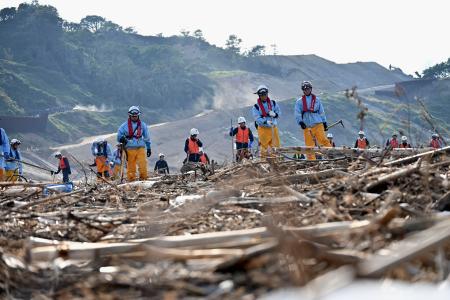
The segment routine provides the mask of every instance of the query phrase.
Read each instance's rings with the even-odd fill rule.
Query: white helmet
[[[440,136],[436,133],[435,133],[431,135],[433,136],[431,137],[435,137],[436,138]]]
[[[19,145],[21,144],[20,140],[14,138],[14,139],[11,140],[10,143],[12,145],[16,144]]]
[[[139,106],[131,106],[128,111],[128,114],[131,115],[140,115],[141,113]]]
[[[363,132],[362,130],[358,132],[358,135],[365,135],[364,130]]]
[[[193,135],[199,135],[199,130],[195,128],[192,128],[190,131],[190,135],[192,136]]]
[[[242,123],[246,123],[246,119],[245,118],[241,116],[241,117],[238,118],[238,124]]]
[[[333,134],[332,133],[328,133],[327,136],[327,138],[333,138]]]
[[[55,157],[62,156],[61,152],[58,151],[54,153],[54,155]]]
[[[303,90],[307,88],[313,89],[312,88],[312,83],[309,81],[303,81],[301,85],[301,89]]]
[[[164,157],[165,156],[164,153],[159,153],[158,157]]]
[[[268,93],[268,91],[269,91],[267,86],[265,85],[259,85],[255,93],[253,94],[260,94],[258,93],[266,91],[264,92]]]
[[[409,139],[405,136],[402,136],[401,139],[402,141],[406,141]]]

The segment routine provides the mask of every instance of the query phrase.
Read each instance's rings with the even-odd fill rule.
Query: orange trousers
[[[18,179],[19,172],[16,168],[15,170],[5,170],[5,179],[3,180],[7,181],[16,182]]]
[[[269,146],[271,148],[276,148],[280,147],[280,142],[278,129],[277,127],[273,127],[273,131],[272,132],[272,128],[259,126],[257,130],[258,130],[258,134],[260,146],[261,147],[260,152],[260,156],[265,158],[268,154],[269,155],[268,151]]]
[[[146,180],[148,176],[147,171],[147,167],[146,150],[143,146],[142,148],[137,148],[127,149],[127,153],[128,157],[127,162],[127,177],[128,181],[134,181],[136,178],[136,165],[138,166],[139,170],[139,179],[142,180]]]
[[[322,123],[318,123],[320,124],[317,124],[311,128],[307,128],[303,130],[305,145],[308,146],[312,147],[319,146],[331,147],[331,144],[327,137],[326,138],[324,127]],[[314,153],[308,153],[306,156],[308,160],[315,160],[316,158]],[[317,141],[317,146],[316,144]]]

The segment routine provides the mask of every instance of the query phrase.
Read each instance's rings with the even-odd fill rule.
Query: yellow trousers
[[[103,173],[102,174],[107,171],[109,172],[110,171],[110,167],[109,166],[106,162],[106,157],[102,156],[97,156],[95,160],[98,174],[99,173]]]
[[[303,130],[304,135],[305,145],[308,146],[312,147],[319,146],[331,147],[330,141],[328,139],[325,134],[325,132],[324,127],[322,123],[320,123],[315,125],[315,126],[311,128],[307,128]],[[306,155],[306,156],[308,160],[316,160],[315,155],[314,153],[310,153]],[[316,144],[317,141],[317,146]]]
[[[5,181],[16,182],[18,179],[18,174],[19,174],[17,169],[15,170],[5,170]]]
[[[5,170],[2,168],[0,168],[0,181],[5,181],[5,177],[4,179],[5,174]]]
[[[259,126],[257,130],[258,130],[259,141],[261,149],[260,150],[260,155],[261,157],[265,157],[269,154],[268,152],[268,148],[276,148],[280,147],[280,142],[278,128],[276,127],[271,128]]]
[[[139,170],[139,179],[142,180],[146,180],[148,175],[147,172],[147,168],[146,149],[144,148],[136,148],[132,149],[127,149],[127,153],[128,157],[127,162],[127,177],[128,181],[134,181],[136,178],[136,165],[138,166]]]

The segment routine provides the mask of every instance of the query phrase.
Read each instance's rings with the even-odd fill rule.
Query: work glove
[[[270,112],[268,113],[270,117],[275,118],[276,117],[276,113],[272,111],[268,111]]]
[[[150,157],[152,152],[151,153],[151,148],[148,148],[147,151],[147,157]]]
[[[54,171],[50,171],[50,173],[52,176],[56,173]]]
[[[126,145],[128,141],[126,137],[124,136],[122,136],[119,141],[121,144]]]
[[[267,126],[268,124],[271,128],[273,125],[273,121],[269,120],[267,120],[266,124],[267,122]]]
[[[329,130],[328,129],[327,122],[323,122],[324,130],[325,131]]]
[[[231,127],[230,130],[230,136],[234,135],[233,134],[233,127]]]
[[[306,129],[307,128],[306,124],[302,121],[300,121],[299,124],[300,125],[302,129]]]

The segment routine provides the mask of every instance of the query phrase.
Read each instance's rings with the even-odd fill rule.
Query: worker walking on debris
[[[442,144],[443,144],[438,134],[434,133],[432,136],[432,138],[430,142],[429,146],[435,149],[437,149],[442,148]]]
[[[63,177],[63,182],[66,183],[70,182],[69,175],[71,174],[71,170],[69,162],[67,158],[63,156],[62,155],[60,152],[56,152],[54,156],[58,159],[58,168],[56,172],[55,171],[51,171],[51,175],[57,174],[62,171]]]
[[[333,135],[332,133],[328,133],[327,135],[327,139],[328,139],[332,147],[336,147],[336,146],[333,139]]]
[[[147,157],[151,157],[151,147],[150,136],[147,124],[140,120],[140,116],[141,112],[138,106],[131,106],[128,111],[129,119],[121,125],[118,130],[117,139],[118,142],[122,143],[127,156],[127,177],[128,181],[134,181],[136,178],[136,165],[139,169],[139,176],[140,180],[146,180],[148,175],[147,170]]]
[[[96,166],[97,170],[97,175],[98,179],[103,178],[110,178],[110,167],[109,162],[113,160],[111,148],[107,141],[103,139],[99,139],[92,144],[91,149],[92,154],[95,158],[95,162],[94,166]]]
[[[355,143],[354,148],[363,149],[369,148],[370,145],[368,140],[365,136],[364,130],[363,132],[362,130],[358,132],[358,137]]]
[[[199,152],[200,157],[199,160],[202,165],[206,166],[210,164],[210,161],[208,155],[204,151],[202,147],[200,147]]]
[[[401,145],[400,143],[399,148],[411,148],[411,146],[408,142],[408,138],[406,136],[402,136],[401,139]]]
[[[187,155],[187,159],[184,161],[191,162],[195,162],[195,163],[200,161],[200,149],[203,145],[203,144],[198,138],[199,133],[198,129],[194,128],[193,127],[190,131],[190,137],[186,139],[184,149],[184,151]]]
[[[116,150],[113,152],[112,157],[112,161],[110,162],[112,173],[111,175],[115,178],[118,178],[120,175],[122,164],[122,162],[123,148],[121,143],[120,143],[116,145]]]
[[[323,106],[320,100],[316,95],[312,94],[312,84],[308,81],[302,81],[301,88],[303,92],[303,96],[298,99],[295,104],[295,116],[297,124],[300,125],[303,130],[305,145],[310,147],[319,146],[331,147],[330,142],[325,135],[325,131],[328,131],[325,113]],[[307,154],[307,160],[315,160],[315,154],[311,153]]]
[[[15,182],[20,177],[18,176],[23,176],[22,161],[21,154],[19,150],[19,145],[21,144],[20,140],[16,139],[12,139],[10,143],[10,148],[9,157],[6,161],[5,169],[6,173],[6,180],[9,181]]]
[[[390,149],[399,148],[399,143],[397,139],[397,134],[395,133],[394,132],[392,136],[390,140],[389,138],[386,143],[386,149]]]
[[[261,147],[260,152],[261,157],[266,157],[269,153],[269,146],[272,152],[274,148],[280,147],[279,131],[277,126],[279,117],[281,113],[279,105],[268,97],[269,89],[264,85],[260,85],[255,92],[258,96],[257,102],[252,109],[252,114],[255,120],[255,125],[258,132],[259,142]]]
[[[246,125],[246,119],[243,117],[239,117],[238,122],[239,126],[235,128],[231,127],[229,135],[231,136],[235,136],[235,143],[237,152],[236,155],[236,161],[239,162],[244,158],[249,159],[251,155],[250,150],[254,141],[254,137],[252,131]]]
[[[5,179],[5,171],[6,161],[9,157],[10,149],[10,144],[9,139],[4,129],[0,127],[0,144],[1,148],[0,163],[0,181],[4,181]]]
[[[154,169],[154,171],[158,173],[159,174],[165,175],[166,174],[170,174],[168,165],[165,159],[165,155],[162,153],[159,154],[159,159],[156,163]]]

